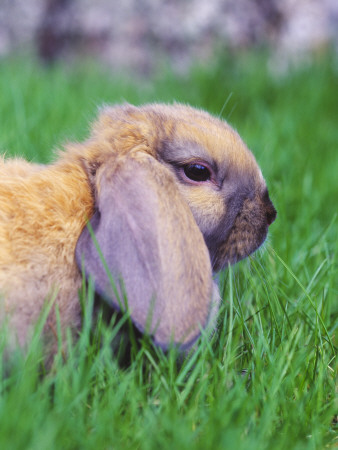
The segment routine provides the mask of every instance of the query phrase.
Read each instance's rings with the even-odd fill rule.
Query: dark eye
[[[209,180],[211,176],[209,169],[203,165],[195,163],[191,163],[184,166],[184,172],[187,177],[193,181],[202,182]]]

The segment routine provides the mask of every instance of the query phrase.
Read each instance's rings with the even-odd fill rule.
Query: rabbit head
[[[256,250],[265,240],[269,226],[277,216],[261,172],[253,156],[239,136],[227,123],[199,110],[179,104],[169,105],[154,104],[138,107],[127,105],[105,109],[94,127],[91,138],[86,142],[86,152],[83,161],[94,197],[94,213],[89,225],[82,231],[76,246],[76,260],[87,276],[93,276],[96,290],[107,298],[115,308],[130,309],[132,319],[141,331],[148,331],[159,345],[166,348],[170,341],[186,346],[191,345],[214,314],[218,301],[217,289],[212,279],[212,273],[238,261]]]

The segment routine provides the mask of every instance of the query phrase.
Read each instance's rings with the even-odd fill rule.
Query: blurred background
[[[149,75],[163,63],[168,64],[177,73],[186,73],[195,61],[207,63],[221,52],[233,53],[253,48],[262,48],[270,50],[268,63],[272,71],[282,72],[295,64],[303,63],[332,47],[337,49],[338,37],[338,0],[146,0],[126,0],[122,1],[100,0],[0,0],[0,56],[5,56],[14,51],[30,50],[45,63],[82,58],[92,58],[110,67],[113,71],[130,70],[142,75]]]

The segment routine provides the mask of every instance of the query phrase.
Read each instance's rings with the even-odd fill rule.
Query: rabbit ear
[[[157,344],[166,349],[171,342],[188,348],[200,334],[201,328],[207,326],[210,315],[214,313],[212,298],[214,289],[209,254],[202,235],[189,208],[181,196],[171,172],[151,156],[138,154],[137,156],[127,156],[109,166],[105,164],[97,175],[97,187],[96,212],[90,221],[97,243],[93,241],[91,232],[85,227],[77,242],[76,251],[76,258],[79,268],[84,264],[85,277],[92,276],[94,280],[96,291],[110,301],[115,308],[126,310],[128,306],[133,321],[141,331],[149,333]],[[119,296],[112,284],[102,261],[102,255],[116,285]],[[122,299],[125,292],[128,305]],[[99,256],[98,245],[102,254]]]

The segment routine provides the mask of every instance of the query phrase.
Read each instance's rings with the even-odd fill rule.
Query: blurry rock
[[[216,45],[232,49],[248,48],[261,45],[270,47],[274,70],[283,70],[290,62],[300,60],[318,50],[338,43],[338,2],[333,0],[223,0],[126,0],[119,2],[107,0],[25,0],[0,0],[0,56],[23,46],[34,46],[41,59],[48,63],[60,58],[70,58],[86,55],[93,56],[117,69],[127,68],[143,73],[149,73],[163,60],[169,61],[175,71],[186,71],[194,60],[207,60],[212,57]]]

